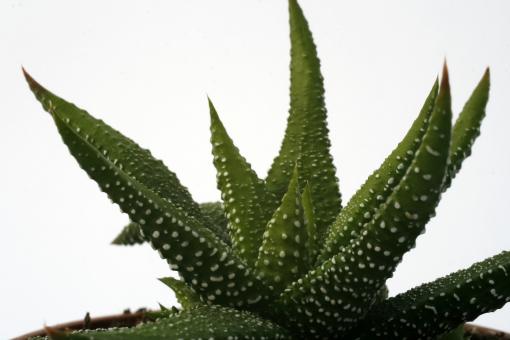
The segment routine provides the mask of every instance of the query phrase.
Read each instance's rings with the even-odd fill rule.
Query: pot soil
[[[146,320],[145,314],[147,310],[142,310],[135,312],[131,312],[127,309],[124,313],[115,315],[101,317],[91,318],[88,312],[83,320],[79,320],[71,322],[60,324],[36,331],[17,337],[11,340],[25,340],[35,336],[46,336],[49,332],[54,331],[93,329],[116,327],[132,327]],[[510,340],[510,333],[500,331],[472,324],[466,324],[465,329],[466,333],[471,336],[471,340],[496,340],[501,339]]]

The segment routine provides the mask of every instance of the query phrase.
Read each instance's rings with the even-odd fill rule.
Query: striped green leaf
[[[360,328],[363,332],[363,339],[385,338],[392,337],[404,339],[433,339],[440,334],[451,331],[464,322],[473,320],[480,315],[501,308],[506,302],[510,301],[510,252],[503,252],[495,256],[475,264],[468,268],[415,288],[387,300],[371,310]]]
[[[173,174],[159,161],[153,158],[151,154],[118,132],[74,105],[63,100],[45,89],[26,73],[26,78],[36,97],[51,115],[65,143],[80,165],[110,198],[114,202],[134,221],[140,224],[144,235],[148,237],[153,247],[169,262],[172,269],[179,271],[185,282],[189,285],[208,302],[225,305],[248,306],[266,299],[265,290],[257,279],[251,275],[250,271],[212,231],[203,225],[201,216],[198,206]]]
[[[341,208],[341,200],[336,172],[330,152],[330,143],[328,135],[327,120],[324,98],[323,78],[320,72],[320,64],[314,42],[306,20],[301,9],[295,0],[289,0],[291,51],[291,65],[290,108],[285,135],[278,155],[274,160],[267,177],[266,182],[267,188],[281,198],[287,190],[293,168],[299,156],[302,160],[299,170],[301,183],[310,182],[311,186],[311,194],[315,209],[315,220],[319,240],[321,240],[327,229],[334,220]]]
[[[297,315],[289,315],[289,319],[296,328],[304,333],[342,334],[354,327],[359,320],[363,318],[375,299],[378,292],[407,251],[414,246],[416,239],[434,212],[440,197],[441,188],[446,170],[451,128],[451,103],[447,70],[445,68],[442,81],[428,128],[408,170],[373,219],[364,226],[359,238],[339,254],[334,256],[296,282],[285,291],[282,297],[282,302],[288,309],[297,311]],[[424,200],[414,199],[415,196],[427,196]]]
[[[288,331],[269,321],[260,318],[250,313],[223,307],[205,305],[188,310],[184,310],[177,314],[132,328],[121,328],[106,330],[97,330],[68,333],[53,332],[50,337],[55,340],[157,340],[180,339],[292,339]]]
[[[256,173],[252,170],[250,165],[240,153],[227,133],[211,101],[209,101],[211,120],[211,135],[212,151],[217,172],[217,185],[222,194],[226,215],[228,219],[228,228],[234,252],[249,266],[253,266],[257,258],[266,224],[270,219],[272,211],[266,204],[274,198],[266,190],[263,181],[258,178]]]
[[[346,206],[340,213],[330,229],[323,248],[319,258],[319,263],[340,252],[354,240],[358,238],[364,225],[372,220],[403,178],[411,165],[415,154],[422,143],[434,106],[437,95],[438,85],[436,81],[427,97],[419,114],[404,138],[382,164],[366,181],[350,200]]]
[[[298,180],[299,174],[298,175],[297,165],[294,169],[292,178],[289,184],[287,192],[283,197],[282,202],[273,215],[266,228],[262,244],[255,267],[257,272],[260,276],[268,285],[273,290],[279,293],[288,285],[297,279],[309,269],[308,249],[306,247],[308,244],[308,230],[304,222],[304,216],[303,207],[301,201],[301,192]]]
[[[471,155],[472,147],[476,139],[480,134],[480,129],[482,121],[485,116],[485,109],[488,101],[490,85],[490,73],[488,68],[477,86],[468,100],[456,121],[452,130],[451,147],[448,167],[443,190],[444,191],[450,186],[451,182],[460,169],[463,161]]]

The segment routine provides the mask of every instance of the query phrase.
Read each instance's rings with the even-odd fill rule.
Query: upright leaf
[[[211,120],[211,135],[212,151],[214,158],[214,164],[217,170],[217,185],[222,194],[226,215],[229,222],[228,226],[234,252],[248,265],[253,266],[258,255],[258,250],[261,244],[266,223],[270,219],[272,211],[265,205],[273,198],[266,191],[263,183],[251,168],[249,163],[242,157],[224,128],[212,103],[209,101]]]
[[[485,110],[488,100],[490,84],[490,73],[488,68],[479,83],[468,100],[456,121],[452,130],[452,135],[449,162],[447,173],[443,187],[444,192],[450,185],[452,180],[460,169],[463,161],[470,156],[472,147],[476,139],[480,134],[480,128],[482,121],[485,116]]]
[[[315,222],[313,201],[311,195],[310,183],[306,183],[302,196],[302,201],[305,223],[307,230],[307,238],[306,247],[310,266],[314,264],[318,254],[318,240],[317,229]]]
[[[301,193],[298,181],[298,171],[296,166],[286,194],[284,195],[280,207],[276,210],[268,224],[265,231],[263,240],[255,267],[257,272],[263,280],[269,285],[270,289],[274,290],[279,293],[288,285],[306,272],[309,268],[308,250],[306,247],[308,244],[308,230],[304,222],[303,208],[301,201]]]
[[[330,145],[328,134],[326,108],[325,109],[323,80],[320,70],[320,63],[308,24],[296,0],[289,0],[291,51],[291,65],[290,108],[285,135],[280,150],[279,155],[275,158],[267,176],[266,183],[267,188],[281,198],[287,189],[294,165],[298,157],[303,158],[299,170],[301,183],[311,182],[311,196],[314,202],[315,218],[319,240],[321,240],[327,229],[339,212],[341,207],[341,200],[336,172],[329,149]]]
[[[437,96],[438,84],[436,80],[422,107],[421,111],[404,138],[382,164],[366,181],[350,200],[346,206],[340,213],[330,229],[319,258],[319,263],[340,252],[353,241],[358,238],[364,225],[374,217],[400,182],[410,167],[416,152],[422,143]]]
[[[506,302],[510,301],[510,252],[503,252],[495,256],[475,264],[468,268],[412,289],[409,291],[391,298],[380,304],[370,311],[360,328],[363,335],[362,339],[386,338],[391,337],[413,339],[432,339],[441,334],[452,330],[462,323],[473,320],[480,315],[501,308]]]
[[[174,175],[159,161],[153,158],[150,153],[101,121],[94,118],[86,112],[56,96],[41,86],[26,73],[27,80],[32,90],[45,109],[51,114],[65,143],[80,165],[100,187],[131,219],[139,224],[151,243],[170,264],[172,269],[179,271],[183,279],[187,283],[208,302],[243,307],[268,299],[267,292],[256,278],[251,275],[249,270],[213,232],[202,224],[198,207]]]
[[[250,313],[223,307],[206,305],[183,311],[177,314],[135,327],[129,328],[117,328],[106,330],[83,331],[71,333],[52,333],[51,338],[55,340],[156,340],[179,339],[291,339],[290,333],[281,327],[269,321]]]
[[[294,327],[306,334],[324,332],[340,336],[355,326],[358,321],[363,318],[374,301],[376,296],[406,252],[413,247],[417,238],[432,215],[439,200],[447,163],[451,128],[451,103],[447,70],[445,66],[441,86],[428,127],[421,144],[414,156],[411,166],[373,219],[364,226],[359,238],[339,254],[334,256],[296,282],[283,293],[282,303],[287,306],[287,310],[296,310],[299,316],[289,315],[288,319]],[[419,197],[426,196],[425,200],[414,200],[415,195]]]

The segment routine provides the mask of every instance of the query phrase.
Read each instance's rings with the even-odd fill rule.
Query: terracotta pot
[[[17,337],[11,340],[24,340],[36,336],[46,336],[50,330],[57,331],[71,330],[90,329],[117,327],[132,327],[145,320],[145,311],[134,312],[126,311],[122,314],[94,318],[90,318],[88,313],[85,319],[56,325],[49,328],[36,331]],[[465,324],[465,331],[472,336],[471,340],[489,340],[506,339],[510,340],[510,333],[503,332],[488,328],[471,324]]]

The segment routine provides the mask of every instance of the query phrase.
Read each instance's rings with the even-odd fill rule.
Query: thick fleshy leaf
[[[257,261],[255,265],[257,274],[267,283],[270,288],[278,293],[282,291],[285,287],[305,273],[309,268],[308,250],[306,247],[308,244],[308,230],[304,222],[304,215],[301,200],[301,192],[298,180],[299,176],[298,171],[296,166],[286,194],[283,197],[282,202],[273,215],[267,226],[259,253]]]
[[[427,97],[419,114],[404,138],[376,171],[370,176],[342,210],[328,232],[325,244],[319,257],[319,263],[340,252],[354,240],[358,238],[365,223],[371,221],[402,179],[410,167],[415,155],[423,140],[437,95],[438,85],[436,81]]]
[[[360,329],[364,331],[364,339],[384,338],[393,337],[403,339],[435,339],[438,335],[452,330],[462,323],[473,320],[480,315],[500,308],[510,301],[510,252],[503,252],[495,256],[473,265],[469,268],[457,272],[429,283],[422,285],[388,300],[378,305],[372,310],[368,314]]]
[[[250,274],[250,270],[231,252],[230,248],[199,221],[200,211],[173,174],[159,161],[153,158],[150,153],[101,121],[94,118],[86,112],[56,96],[41,86],[26,73],[27,80],[32,90],[45,109],[51,114],[65,143],[80,165],[110,198],[114,202],[134,221],[140,224],[144,235],[149,238],[152,245],[170,264],[172,269],[179,271],[184,280],[196,290],[208,303],[243,306],[254,304],[267,298],[265,291],[260,282]]]
[[[384,301],[388,298],[389,294],[389,290],[387,286],[388,285],[383,285],[379,290],[377,294],[376,295],[374,303],[380,303]]]
[[[169,170],[161,161],[153,158],[149,151],[141,148],[132,141],[102,122],[90,116],[84,111],[52,94],[37,83],[24,71],[31,89],[42,104],[45,110],[52,114],[54,119],[62,120],[62,124],[71,130],[88,144],[99,146],[101,153],[116,165],[122,160],[132,159],[133,164],[125,165],[119,163],[118,167],[126,167],[125,171],[129,173],[148,188],[162,198],[170,202],[177,208],[186,211],[188,215],[202,222],[202,217],[197,203],[192,198],[187,189],[180,182],[174,173]],[[94,169],[99,173],[102,169]],[[109,185],[116,185],[115,182]]]
[[[443,187],[444,192],[450,185],[452,180],[460,169],[463,161],[471,155],[472,147],[476,139],[480,134],[480,128],[482,121],[485,116],[485,109],[488,101],[490,85],[490,73],[488,68],[477,86],[468,100],[456,121],[452,130],[451,146],[449,162],[447,173]]]
[[[313,202],[311,195],[310,183],[307,183],[303,191],[302,196],[302,203],[304,215],[305,223],[307,230],[307,240],[306,247],[308,255],[308,259],[311,267],[313,265],[318,254],[318,238],[316,226],[315,222]]]
[[[219,202],[208,202],[199,204],[199,208],[205,221],[211,230],[215,231],[215,234],[228,244],[231,244],[227,231],[227,221],[224,215],[223,205]],[[131,221],[119,234],[111,243],[115,245],[130,245],[145,243],[147,240],[144,236],[139,224]]]
[[[341,335],[356,325],[359,320],[363,318],[375,299],[378,292],[407,251],[414,246],[416,239],[434,212],[439,199],[447,164],[451,127],[451,103],[447,70],[445,66],[443,78],[428,128],[407,172],[372,220],[364,226],[359,238],[339,254],[331,258],[296,282],[283,293],[282,303],[288,306],[287,310],[297,311],[288,315],[288,319],[294,327],[308,336],[320,333]],[[415,196],[427,198],[415,200]]]
[[[207,202],[203,203],[200,203],[199,206],[203,216],[209,219],[216,230],[221,230],[222,234],[225,234],[228,238],[228,234],[227,227],[228,221],[225,215],[223,204],[220,202]],[[227,241],[230,243],[230,240]]]
[[[281,198],[287,190],[293,168],[299,156],[302,160],[299,170],[301,183],[310,182],[315,211],[315,220],[320,241],[326,230],[334,220],[341,208],[341,200],[336,172],[330,152],[330,143],[328,135],[327,120],[324,98],[323,78],[320,72],[320,63],[308,24],[296,0],[289,0],[291,51],[291,65],[290,108],[285,135],[280,150],[279,155],[275,158],[267,176],[266,183],[267,188]]]
[[[224,214],[223,204],[220,202],[208,202],[199,204],[199,208],[201,212],[203,217],[204,223],[210,229],[224,242],[230,246],[231,244],[231,240],[227,228],[227,220]]]
[[[176,296],[177,300],[183,309],[186,310],[204,304],[201,300],[199,295],[189,286],[183,281],[172,277],[165,277],[165,278],[158,279],[173,290]]]
[[[141,244],[147,241],[142,232],[139,224],[134,222],[130,222],[129,224],[125,226],[121,232],[118,235],[112,242],[112,244],[117,245],[130,245]]]
[[[217,185],[222,194],[226,215],[229,221],[228,226],[234,252],[248,265],[253,266],[257,258],[266,224],[270,218],[272,212],[267,204],[274,199],[266,190],[263,181],[258,178],[256,173],[252,170],[250,165],[240,153],[227,133],[211,101],[209,101],[211,120],[211,135],[212,151],[217,172]]]
[[[180,339],[192,340],[209,339],[292,339],[288,331],[269,321],[250,313],[228,308],[216,306],[200,306],[154,322],[144,324],[131,328],[121,328],[108,330],[86,331],[71,333],[55,333],[50,337],[55,340],[157,340]]]
[[[437,340],[466,340],[464,328],[464,324],[461,324],[455,329],[438,337]]]

